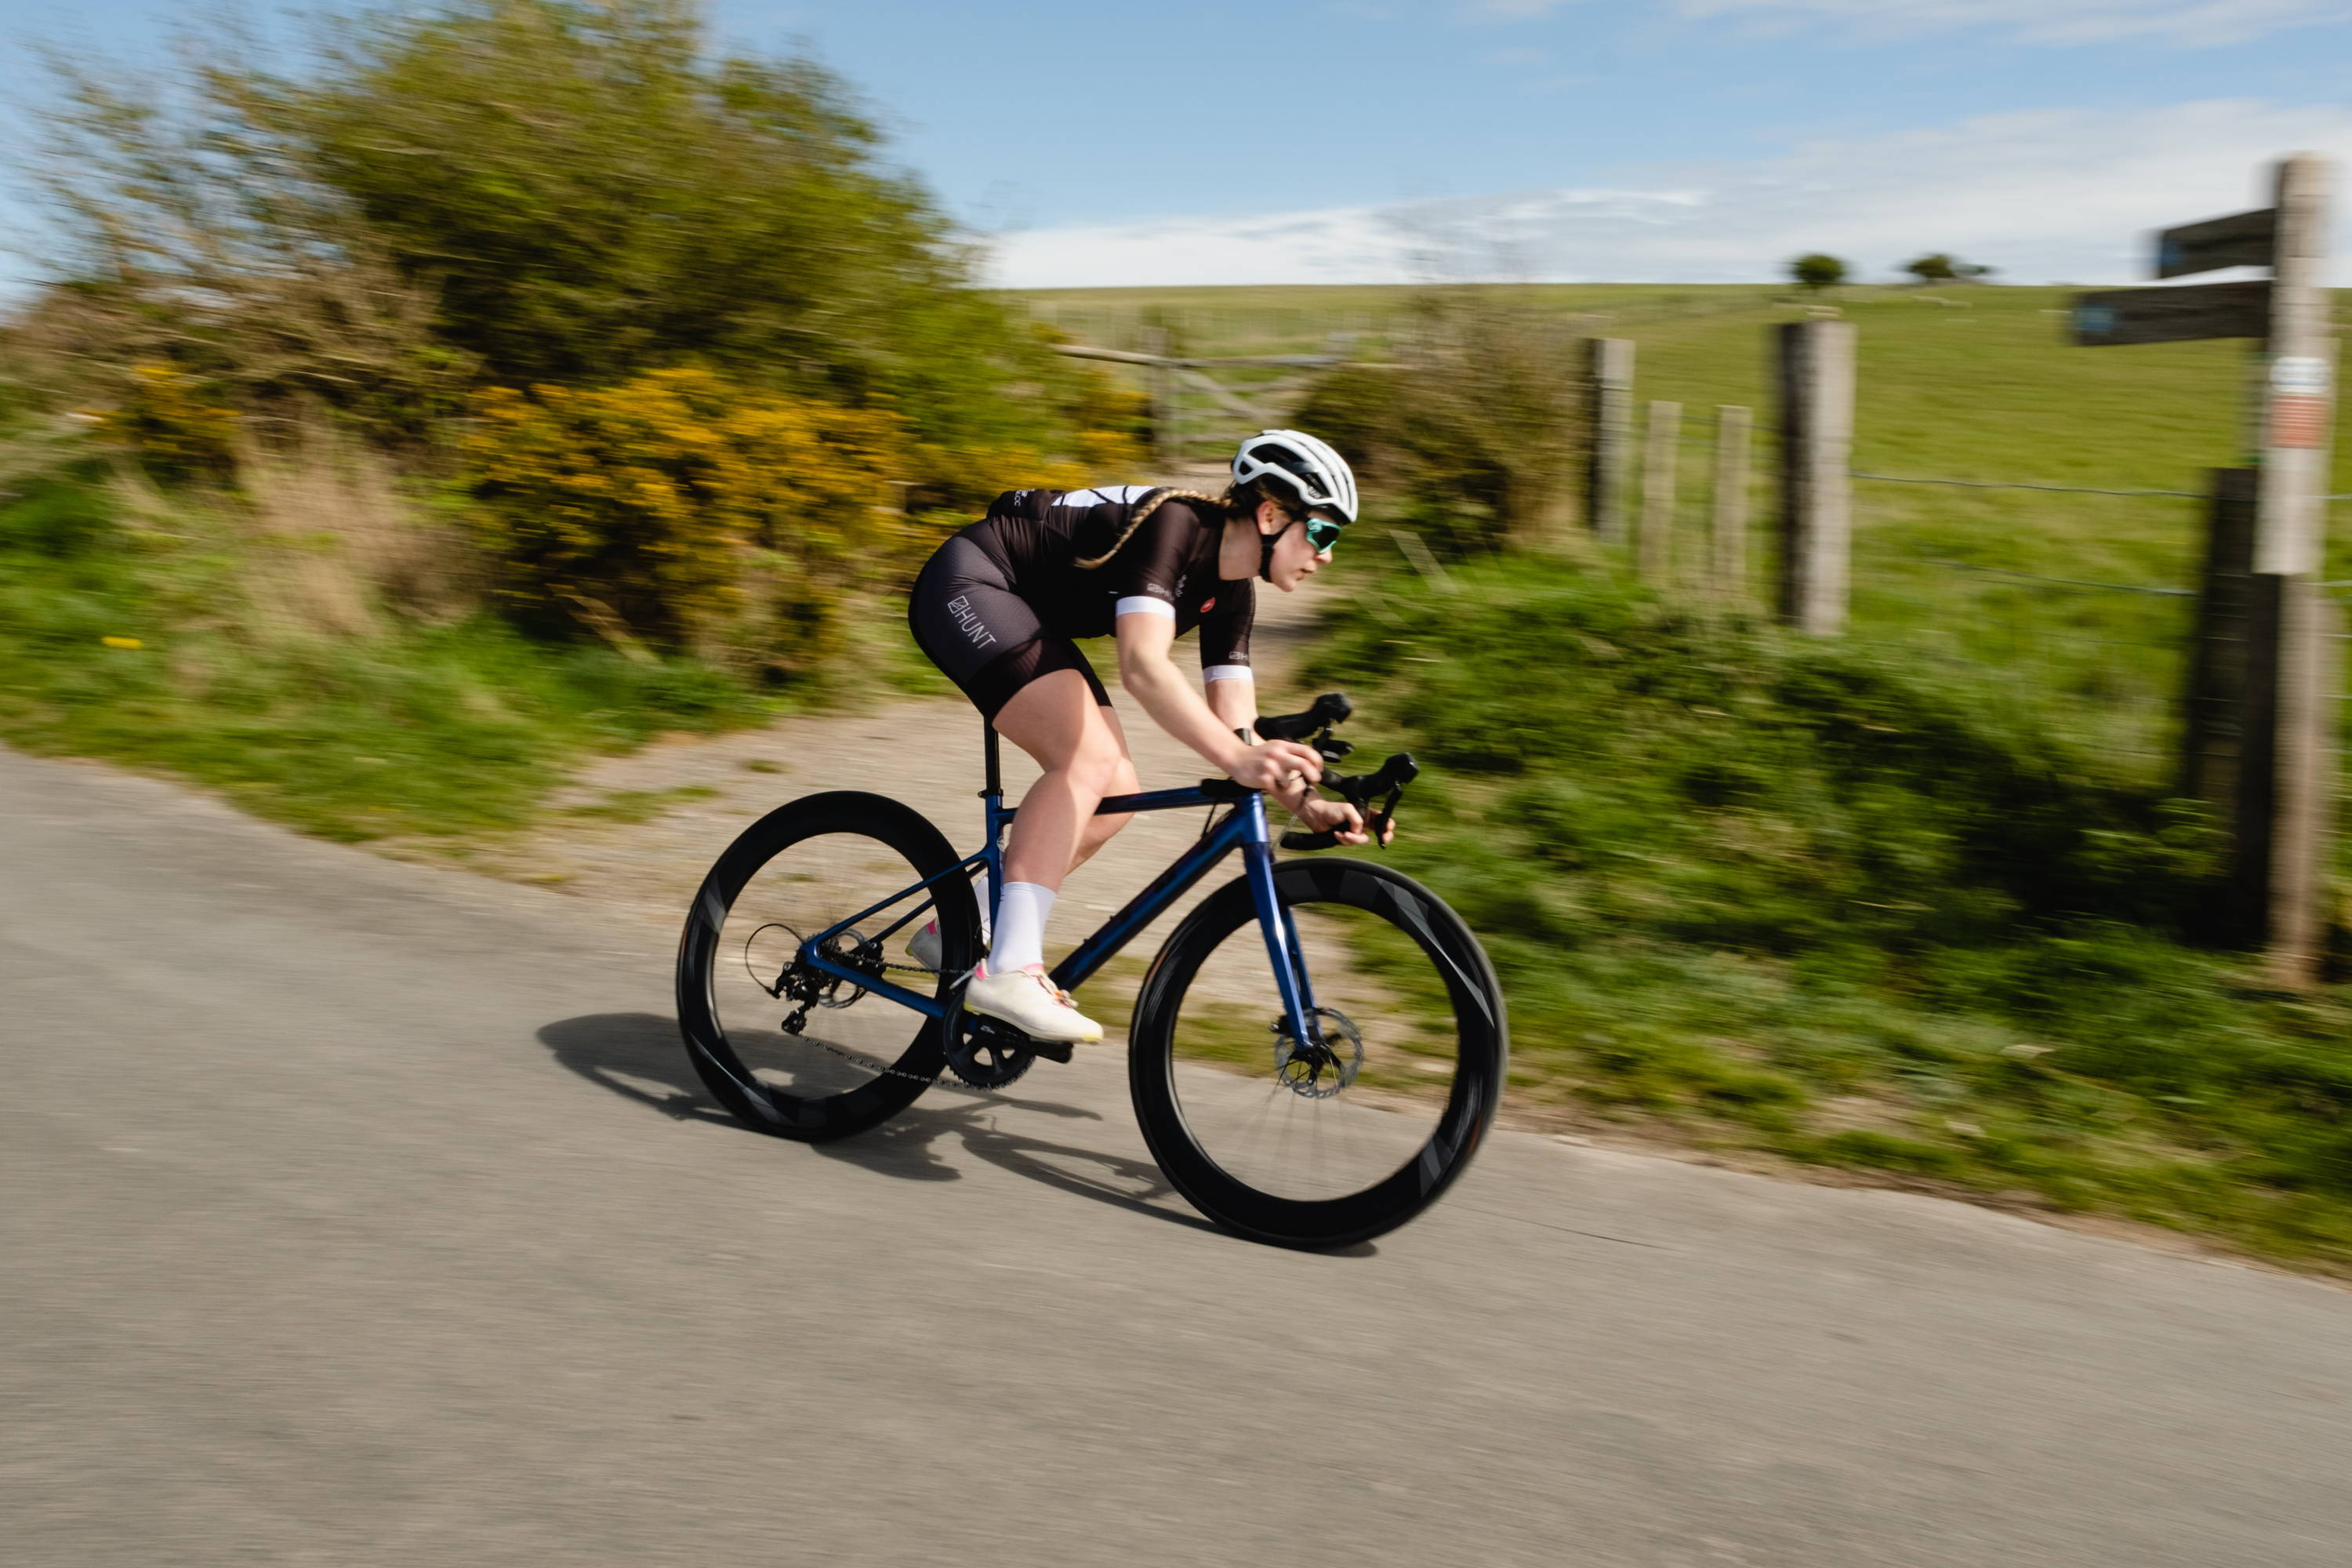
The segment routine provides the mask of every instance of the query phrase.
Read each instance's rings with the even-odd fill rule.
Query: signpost
[[[2162,279],[2239,266],[2269,267],[2270,279],[2082,294],[2073,314],[2074,341],[2087,347],[2236,336],[2263,339],[2264,370],[2259,385],[2260,450],[2253,468],[2216,471],[2215,529],[2252,512],[2252,541],[2212,541],[2200,616],[2201,645],[2192,658],[2184,779],[2228,789],[2233,821],[2242,926],[2264,944],[2273,978],[2298,989],[2317,980],[2325,936],[2324,900],[2334,792],[2332,605],[2319,587],[2333,404],[2334,352],[2325,278],[2329,162],[2305,153],[2277,164],[2273,206],[2166,230],[2157,237],[2156,275]]]
[[[2108,346],[2234,337],[2260,338],[2268,334],[2273,285],[2268,279],[2158,289],[2137,289],[2078,295],[2073,316],[2075,340],[2080,346]]]
[[[2176,227],[2158,234],[2156,277],[2162,279],[2241,266],[2271,267],[2276,230],[2276,209],[2262,209]]]

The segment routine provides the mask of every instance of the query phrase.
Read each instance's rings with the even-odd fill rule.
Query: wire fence
[[[2093,486],[2039,480],[1957,479],[1854,470],[1856,546],[1853,597],[1855,630],[1900,641],[1981,677],[2005,700],[2137,782],[2158,785],[2177,772],[2181,710],[2196,622],[2195,548],[2204,497],[2198,491],[2151,486]]]
[[[2195,557],[2206,497],[2185,489],[1905,475],[1855,468],[1849,626],[1854,635],[1906,648],[2096,756],[2123,777],[2161,787],[2178,774],[2181,710],[2197,618]],[[1714,432],[1685,426],[1675,439],[1668,546],[1648,552],[1653,570],[1683,593],[1707,589],[1723,553],[1717,539]],[[1751,604],[1772,603],[1776,552],[1766,542],[1774,504],[1768,460],[1753,464],[1747,479],[1744,591]],[[1638,530],[1658,525],[1645,494],[1630,504]],[[1645,443],[1637,460],[1646,490],[1656,457]],[[1770,431],[1757,431],[1758,453],[1769,452]]]
[[[1886,485],[2093,498],[2163,509],[2129,519],[2104,516],[2095,537],[2130,536],[2169,541],[2170,559],[2140,582],[2027,570],[1914,551],[1907,559],[1885,551],[1857,551],[1853,595],[1856,626],[1935,649],[1950,659],[1992,669],[2004,678],[2013,697],[2084,745],[2146,783],[2168,783],[2177,775],[2197,622],[2196,550],[2203,537],[2205,491],[1886,475],[1856,469],[1858,524],[1909,510],[1874,502],[1866,487]],[[2352,582],[2322,584],[2337,605],[2336,668],[2343,669],[2352,638]],[[2053,537],[2084,539],[2080,515],[2051,521]],[[1916,541],[1921,531],[1914,511],[1903,531]],[[2336,493],[2325,500],[2340,506],[2352,497]]]
[[[1893,474],[1854,468],[1849,626],[1853,635],[1919,654],[2104,763],[2117,777],[2167,790],[2182,783],[2184,733],[2200,616],[2200,579],[2210,496],[2200,489]],[[1720,594],[1713,432],[1685,426],[1675,437],[1672,468],[1657,475],[1644,413],[1626,512],[1636,531],[1657,526],[1645,490],[1654,475],[1675,484],[1665,512],[1668,544],[1642,551],[1645,571],[1680,594]],[[1741,592],[1756,606],[1775,601],[1774,481],[1766,458],[1747,475]],[[2352,580],[2323,583],[2340,613],[2335,637],[2337,670],[2352,669]],[[2352,729],[2352,710],[2339,710],[2338,736]],[[1769,454],[1771,432],[1757,430],[1756,451]],[[2340,508],[2352,495],[2326,497]]]

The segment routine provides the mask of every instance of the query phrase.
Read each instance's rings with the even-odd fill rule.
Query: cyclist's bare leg
[[[1139,773],[1129,752],[1123,726],[1114,708],[1099,705],[1096,710],[1108,723],[1119,744],[1119,762],[1106,795],[1113,795],[1139,793],[1141,786]],[[1132,820],[1132,814],[1111,816],[1095,816],[1088,818],[1071,868],[1086,863],[1106,843]]]
[[[1108,795],[1136,791],[1139,784],[1115,713],[1097,704],[1085,679],[1075,670],[1052,670],[1024,688],[998,713],[993,727],[1038,763],[1045,773],[1024,795],[1007,842],[1004,879],[1058,889],[1068,870],[1089,856],[1129,820],[1127,816],[1097,817],[1094,808]]]

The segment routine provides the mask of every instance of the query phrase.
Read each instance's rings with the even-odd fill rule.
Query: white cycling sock
[[[990,974],[1007,973],[1043,962],[1042,946],[1045,921],[1056,897],[1056,890],[1036,884],[1008,881],[1003,888],[986,963]]]

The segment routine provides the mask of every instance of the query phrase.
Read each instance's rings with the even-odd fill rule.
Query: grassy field
[[[1859,331],[1859,397],[1854,466],[1864,471],[2102,487],[2198,489],[2203,469],[2237,461],[2248,344],[2221,342],[2091,350],[2071,347],[2063,331],[2068,289],[1966,286],[1943,289],[1873,288],[1839,290],[1832,299]],[[1637,400],[1676,400],[1696,423],[1719,404],[1747,405],[1770,426],[1767,325],[1803,316],[1808,303],[1775,288],[1535,284],[1524,290],[1603,334],[1637,342]],[[1323,352],[1334,332],[1354,334],[1345,349],[1377,358],[1405,308],[1408,289],[1335,288],[1056,290],[1023,294],[1034,314],[1081,341],[1132,349],[1149,324],[1163,323],[1181,351],[1204,355]],[[1999,530],[2030,552],[2002,564],[2097,567],[2091,574],[2178,577],[2184,563],[2179,517],[2093,526],[2079,541],[2014,524]],[[2103,514],[2096,505],[2030,495],[1999,501],[1975,498],[1988,521],[2074,516],[2092,523]],[[2336,491],[2352,490],[2352,454],[2338,441]]]

